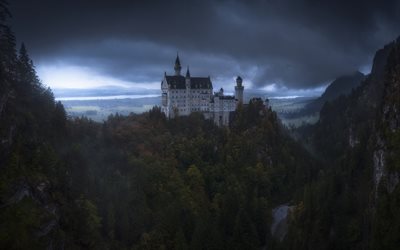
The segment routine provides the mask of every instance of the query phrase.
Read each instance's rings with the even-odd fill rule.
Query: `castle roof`
[[[212,83],[209,77],[190,77],[190,84],[191,89],[212,89]],[[184,76],[176,75],[174,76],[165,76],[167,82],[171,89],[186,89],[185,78]]]
[[[209,77],[192,77],[190,78],[191,82],[191,88],[196,89],[213,89],[211,81]]]
[[[236,98],[233,96],[219,96],[219,99],[230,100],[232,100]]]

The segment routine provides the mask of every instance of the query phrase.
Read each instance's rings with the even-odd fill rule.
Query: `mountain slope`
[[[324,166],[320,171],[321,178],[317,182],[309,184],[294,211],[286,248],[291,249],[396,249],[398,245],[400,232],[400,205],[398,201],[400,191],[399,179],[400,161],[398,157],[400,148],[399,124],[400,84],[399,79],[400,59],[400,38],[377,52],[375,57],[372,73],[348,96],[342,96],[324,105],[321,111],[319,122],[310,128],[309,140],[314,154],[322,160]]]
[[[331,101],[335,99],[341,95],[345,95],[350,94],[351,90],[359,86],[364,79],[365,75],[357,71],[352,74],[348,75],[342,76],[336,79],[331,83],[329,85],[321,96],[307,105],[305,108],[306,112],[311,113],[319,112],[324,104],[325,102]]]

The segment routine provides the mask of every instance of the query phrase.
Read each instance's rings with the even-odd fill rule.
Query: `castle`
[[[243,102],[243,94],[244,88],[242,84],[242,79],[239,75],[236,80],[235,92],[235,96],[224,95],[224,91],[222,88],[217,92],[213,93],[213,86],[210,77],[191,77],[188,67],[185,77],[181,75],[181,64],[178,54],[177,56],[174,67],[175,73],[174,75],[168,75],[164,72],[164,77],[161,83],[162,101],[161,110],[168,118],[172,118],[176,116],[183,116],[191,114],[193,112],[199,112],[203,114],[206,119],[212,119],[217,125],[224,126],[228,125],[231,114],[235,111],[238,104]]]

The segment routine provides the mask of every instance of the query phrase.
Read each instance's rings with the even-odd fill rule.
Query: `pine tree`
[[[16,49],[16,40],[14,35],[10,28],[7,24],[7,20],[11,17],[11,15],[7,7],[7,2],[3,0],[0,0],[0,117],[2,121],[0,125],[0,138],[10,137],[10,125],[8,119],[3,118],[11,113],[5,110],[13,105],[10,105],[10,100],[14,98],[15,92],[13,88],[15,81]]]
[[[11,17],[11,14],[9,10],[8,9],[8,2],[5,0],[0,0],[0,27],[4,26],[7,19]]]
[[[27,87],[29,86],[40,87],[40,82],[36,74],[33,63],[29,56],[25,46],[23,42],[19,51],[18,60],[18,79],[20,82],[22,86]]]
[[[67,115],[63,105],[59,100],[58,102],[56,102],[55,108],[53,116],[53,124],[54,128],[62,132],[65,130],[67,119]]]
[[[16,52],[16,38],[11,30],[8,26],[4,26],[0,28],[0,77],[2,84],[5,84],[4,80],[13,81],[15,78]]]
[[[16,40],[14,34],[7,23],[7,21],[11,16],[8,10],[6,2],[4,0],[0,0],[0,66],[2,69],[2,74],[4,69],[5,72],[10,72],[14,68],[16,60]],[[0,75],[3,76],[5,75]]]

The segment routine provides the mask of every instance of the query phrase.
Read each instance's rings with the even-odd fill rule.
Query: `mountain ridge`
[[[364,74],[356,70],[354,73],[344,75],[337,78],[328,85],[328,86],[320,97],[306,105],[305,109],[307,113],[312,113],[319,112],[324,104],[329,101],[331,101],[341,95],[346,95],[350,93],[354,88],[358,87],[365,78]]]

